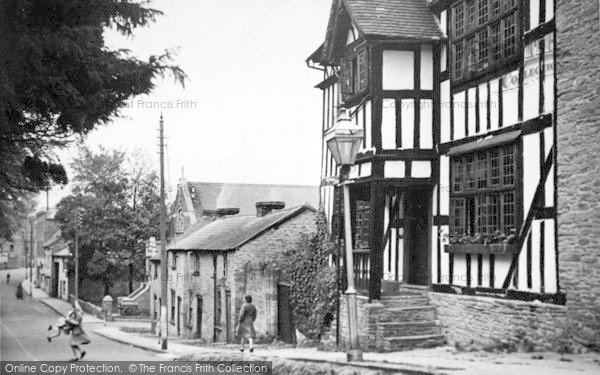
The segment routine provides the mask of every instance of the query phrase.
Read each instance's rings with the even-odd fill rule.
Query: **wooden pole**
[[[167,314],[167,290],[168,286],[167,279],[167,274],[168,270],[167,263],[166,238],[166,217],[165,194],[164,169],[164,126],[162,113],[161,113],[159,125],[160,171],[160,230],[161,262],[161,273],[160,277],[161,287],[161,304],[160,308],[161,314],[160,318],[161,324],[161,348],[165,351],[167,348],[168,323]]]

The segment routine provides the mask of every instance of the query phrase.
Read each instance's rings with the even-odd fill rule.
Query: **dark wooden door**
[[[289,296],[290,290],[290,286],[287,284],[278,284],[278,336],[279,340],[289,343],[295,343],[295,328],[292,315]]]
[[[203,305],[202,296],[197,295],[196,300],[197,298],[196,313],[196,338],[202,338],[202,311],[203,308],[202,303]]]
[[[51,285],[52,283],[51,296],[54,297],[60,297],[58,296],[59,284],[59,263],[57,262],[53,262],[52,265],[52,274]]]
[[[177,315],[176,319],[177,319],[176,323],[177,331],[177,335],[180,335],[181,331],[180,329],[181,313],[181,297],[177,297]]]
[[[430,212],[430,190],[413,190],[407,192],[405,203],[404,236],[405,240],[404,271],[404,281],[409,284],[420,285],[429,285],[430,281],[430,224],[429,220]]]

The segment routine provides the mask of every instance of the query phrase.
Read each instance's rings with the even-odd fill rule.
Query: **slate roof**
[[[284,202],[286,207],[293,207],[303,205],[310,205],[318,208],[319,196],[318,186],[294,185],[245,184],[225,183],[213,183],[187,182],[187,186],[189,191],[194,210],[198,212],[207,210],[212,211],[221,208],[240,208],[239,215],[256,214],[256,203],[262,201],[280,201]]]
[[[440,39],[442,34],[432,14],[427,7],[425,0],[344,0],[351,17],[356,23],[357,28],[366,36],[390,38],[427,39]]]
[[[260,235],[272,227],[290,219],[307,210],[315,212],[314,208],[306,205],[297,207],[274,211],[262,217],[258,217],[255,215],[238,215],[228,216],[214,221],[200,228],[196,226],[191,227],[173,244],[168,247],[169,250],[191,250],[224,251],[235,249]]]
[[[388,39],[417,40],[438,40],[442,38],[442,33],[431,12],[428,8],[425,0],[333,0],[322,54],[320,58],[314,53],[308,58],[313,61],[323,63],[333,63],[343,44],[345,46],[346,37],[345,33],[351,22],[356,26],[361,37],[368,40]]]

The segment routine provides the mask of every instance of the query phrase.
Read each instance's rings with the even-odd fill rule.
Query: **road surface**
[[[62,335],[48,344],[46,336],[48,326],[56,321],[58,315],[52,310],[38,301],[30,299],[26,293],[23,300],[16,300],[15,295],[16,287],[24,278],[25,274],[24,269],[0,271],[0,359],[5,360],[34,360],[65,361],[71,359],[73,355],[68,344],[69,336]],[[94,326],[103,323],[90,323],[82,327],[90,336],[92,343],[83,347],[86,352],[85,360],[167,360],[166,356],[121,344],[97,335],[93,333]],[[6,272],[11,274],[10,285],[6,284]]]

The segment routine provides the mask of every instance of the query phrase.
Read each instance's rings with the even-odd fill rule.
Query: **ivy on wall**
[[[290,291],[290,299],[295,326],[303,335],[312,340],[318,340],[321,335],[331,322],[337,309],[338,299],[336,281],[336,268],[329,266],[329,256],[335,252],[336,244],[330,241],[326,220],[324,214],[319,212],[316,216],[316,232],[302,236],[295,248],[287,254],[289,261],[283,266],[282,273],[283,278],[291,284]]]

